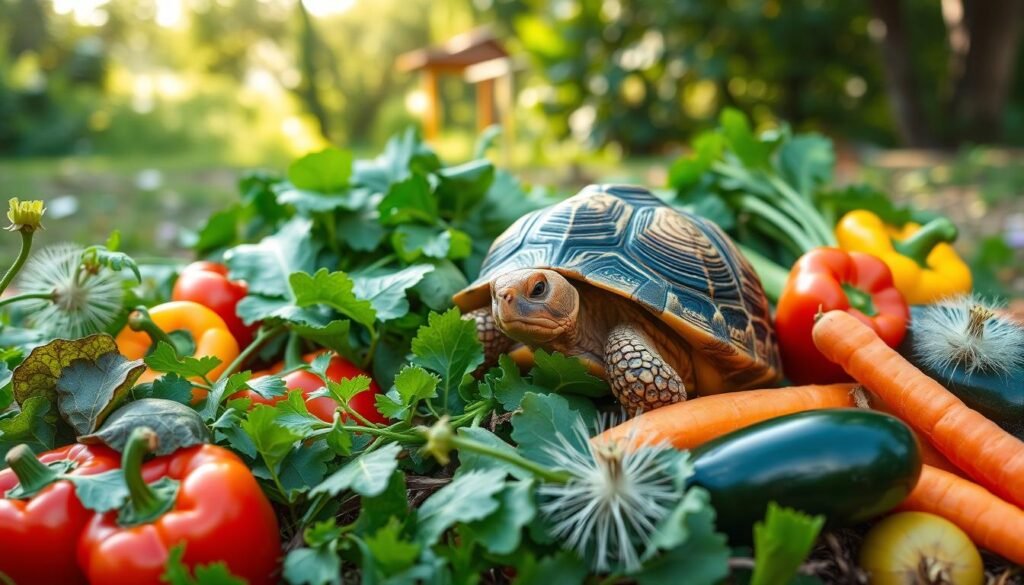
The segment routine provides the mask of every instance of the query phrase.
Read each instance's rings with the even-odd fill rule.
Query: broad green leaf
[[[171,400],[187,405],[191,403],[193,384],[177,374],[166,374],[150,383],[138,385],[131,392],[136,399],[147,398],[155,398]]]
[[[246,585],[246,580],[233,575],[223,562],[218,562],[190,567],[183,562],[185,544],[179,544],[170,550],[164,572],[161,577],[161,582],[171,585]]]
[[[329,272],[326,268],[322,268],[312,275],[302,272],[293,273],[289,278],[290,285],[294,295],[296,306],[307,307],[314,305],[325,305],[361,324],[372,329],[376,316],[373,306],[370,301],[357,298],[353,291],[354,283],[345,272]]]
[[[0,412],[8,408],[14,399],[13,394],[13,390],[11,386],[11,381],[13,377],[13,373],[10,369],[6,361],[0,360]]]
[[[303,437],[293,429],[279,424],[276,419],[278,413],[273,407],[265,405],[256,405],[240,424],[245,433],[250,437],[255,448],[269,468],[276,470],[282,461],[289,453],[294,444]]]
[[[587,400],[578,400],[571,405],[567,398],[556,394],[536,394],[528,391],[521,402],[521,410],[512,417],[513,430],[511,438],[518,446],[519,453],[529,459],[551,466],[556,465],[547,449],[558,444],[556,440],[556,434],[562,434],[572,446],[583,452],[588,451],[587,438],[579,436],[576,430],[581,422],[588,423],[596,416],[592,403]]]
[[[436,376],[417,366],[407,365],[396,375],[394,385],[404,405],[411,405],[418,401],[434,397],[440,379]]]
[[[69,474],[62,477],[74,485],[77,498],[85,508],[98,513],[103,513],[120,508],[125,502],[129,495],[123,472],[119,469],[114,469],[103,473],[88,475],[79,475]]]
[[[57,383],[57,398],[58,410],[79,436],[93,433],[103,422],[105,418],[127,398],[130,389],[146,368],[142,360],[128,360],[116,351],[102,355],[94,361],[83,359],[76,360],[63,369]]]
[[[323,545],[315,548],[299,548],[291,551],[285,556],[283,571],[286,582],[292,585],[341,585],[341,560],[336,551],[334,546]]]
[[[651,556],[660,550],[670,550],[686,542],[690,535],[687,519],[689,515],[699,512],[708,505],[707,493],[699,487],[686,490],[685,486],[678,486],[679,491],[687,490],[685,494],[678,502],[675,507],[666,514],[658,524],[651,535],[645,554]],[[671,451],[664,451],[668,455],[673,455]],[[679,456],[686,459],[687,455],[683,454]],[[693,473],[688,470],[686,475]]]
[[[492,394],[502,405],[506,412],[512,412],[519,408],[523,398],[527,392],[542,393],[546,391],[521,376],[519,367],[508,354],[501,354],[498,359],[498,366],[489,370],[485,375],[484,381],[490,388]]]
[[[267,399],[273,399],[285,395],[287,391],[286,385],[282,377],[270,375],[272,376],[262,376],[248,380],[246,386],[261,397]]]
[[[557,352],[549,353],[539,348],[534,354],[535,365],[531,372],[533,384],[553,392],[560,393],[577,394],[592,397],[599,397],[609,394],[608,384],[603,380],[589,373],[585,365],[578,359],[566,356]]]
[[[792,137],[781,145],[778,152],[778,164],[780,173],[786,181],[809,200],[819,188],[828,185],[832,182],[835,157],[831,140],[818,134],[810,133]]]
[[[289,276],[295,272],[312,272],[316,265],[316,258],[320,251],[322,245],[311,237],[312,220],[295,217],[273,234],[264,238],[257,244],[245,244],[232,248],[225,253],[225,261],[230,270],[230,277],[234,280],[242,280],[246,281],[250,295],[285,298],[290,296]]]
[[[415,128],[410,127],[405,132],[391,137],[387,142],[383,153],[372,161],[357,161],[354,167],[353,182],[369,188],[378,193],[385,193],[391,184],[405,179],[415,173],[426,174],[436,171],[441,165],[436,155],[418,136]]]
[[[410,308],[407,296],[407,290],[415,286],[429,273],[435,269],[430,265],[417,264],[397,271],[368,274],[352,274],[352,280],[354,285],[353,292],[357,298],[369,301],[376,313],[376,318],[382,321],[386,321],[404,316],[408,313]]]
[[[55,409],[50,401],[44,395],[29,397],[21,406],[21,410],[16,413],[5,413],[0,419],[0,463],[10,449],[19,444],[26,443],[34,452],[40,452],[53,448],[56,430],[53,420],[57,418],[52,414]]]
[[[352,350],[349,340],[350,320],[333,320],[322,326],[308,323],[290,322],[289,329],[294,333],[313,342],[319,346],[332,350],[342,355],[351,356]]]
[[[117,345],[111,336],[104,334],[97,334],[74,340],[57,339],[33,349],[23,362],[15,368],[12,380],[14,395],[18,403],[22,405],[32,396],[44,396],[48,401],[55,402],[57,397],[57,383],[63,370],[76,360],[81,359],[94,361],[106,354],[117,351]]]
[[[383,492],[387,487],[392,474],[397,468],[397,462],[396,458],[401,451],[401,447],[395,443],[391,443],[379,449],[362,455],[349,462],[314,488],[309,495],[325,493],[333,497],[346,490],[351,490],[363,496],[376,496]]]
[[[483,519],[496,511],[500,504],[497,494],[504,488],[506,472],[499,469],[473,471],[457,476],[453,481],[430,496],[420,507],[418,515],[416,541],[425,546],[432,546],[445,531],[457,523],[465,523]]]
[[[669,173],[669,183],[673,188],[684,190],[699,182],[711,168],[714,162],[720,158],[726,145],[725,137],[717,132],[709,131],[700,134],[691,142],[692,152],[689,156],[680,158],[671,167]]]
[[[748,118],[740,111],[731,108],[727,108],[722,111],[720,118],[721,131],[726,138],[731,150],[745,166],[760,169],[765,169],[769,167],[771,154],[774,147],[772,144],[759,140],[752,130]]]
[[[373,556],[375,565],[383,574],[388,576],[397,574],[411,567],[418,557],[421,549],[420,544],[404,539],[401,534],[402,524],[395,517],[390,522],[371,535],[365,537],[364,541]]]
[[[392,474],[385,490],[374,496],[362,496],[358,520],[355,528],[359,534],[366,534],[371,533],[388,524],[392,518],[403,520],[408,516],[408,501],[406,487],[405,474],[400,470],[396,469]]]
[[[773,585],[779,583],[788,583],[812,549],[825,522],[824,516],[818,515],[813,517],[788,508],[783,508],[772,501],[768,507],[765,520],[754,525],[755,563],[750,585]]]
[[[443,311],[451,306],[453,295],[464,288],[469,284],[461,269],[448,259],[430,259],[428,264],[434,266],[434,270],[425,274],[423,278],[413,289],[428,308],[434,311]]]
[[[338,191],[346,187],[352,172],[352,166],[353,158],[351,152],[341,150],[335,147],[329,147],[321,151],[307,154],[293,162],[288,169],[288,179],[296,187],[300,189],[329,193]]]
[[[344,378],[337,381],[326,379],[326,386],[329,393],[338,403],[347,404],[356,395],[367,390],[371,382],[370,376],[360,375],[350,378]]]
[[[294,206],[299,214],[307,216],[319,213],[331,213],[340,210],[355,211],[363,208],[372,193],[365,189],[346,189],[339,192],[331,193],[295,188],[285,185],[280,185],[277,189],[277,200],[280,204]]]
[[[199,255],[232,245],[237,240],[238,224],[242,208],[238,205],[234,205],[225,209],[215,212],[208,217],[203,225],[199,230],[195,241],[191,246]]]
[[[700,509],[686,516],[687,537],[685,543],[661,554],[645,564],[644,568],[633,576],[640,585],[675,585],[683,581],[689,585],[717,585],[729,574],[728,560],[730,556],[730,550],[726,543],[726,538],[714,531],[715,514],[706,491],[697,490],[704,502]]]
[[[251,377],[251,371],[244,371],[232,375],[227,378],[220,378],[211,388],[204,403],[199,411],[205,421],[211,421],[215,419],[219,408],[222,402],[227,398],[244,389]]]
[[[191,357],[179,357],[172,346],[160,340],[154,351],[144,358],[145,364],[155,371],[176,374],[184,378],[205,377],[215,368],[222,363],[220,359],[214,356],[203,356],[199,358]]]
[[[442,314],[431,313],[428,319],[428,325],[419,328],[416,336],[412,341],[412,350],[415,355],[413,362],[441,375],[440,396],[444,410],[451,410],[454,399],[458,399],[458,391],[465,377],[477,368],[483,362],[483,352],[482,347],[476,336],[476,327],[473,321],[462,319],[457,309],[453,308]]]
[[[531,473],[516,465],[502,461],[496,458],[479,454],[469,450],[459,450],[459,473],[475,470],[488,470],[492,469],[501,470],[519,479],[526,479],[532,477]],[[458,430],[458,434],[497,451],[511,455],[515,455],[515,448],[490,431],[481,427],[463,427]]]
[[[330,425],[309,412],[302,390],[293,390],[287,393],[287,398],[276,403],[274,407],[279,413],[276,420],[278,424],[292,430],[300,436],[307,436],[316,430],[326,427]]]
[[[432,226],[439,219],[437,201],[431,191],[431,187],[426,178],[417,174],[402,181],[391,184],[386,195],[381,201],[377,208],[380,215],[380,223],[390,226],[415,222],[421,222]]]
[[[404,224],[397,227],[392,234],[392,245],[397,255],[405,262],[415,262],[423,256],[438,259],[459,259],[467,257],[470,253],[472,248],[472,241],[466,233],[452,228]]]
[[[322,481],[328,469],[327,462],[334,458],[334,454],[323,441],[317,441],[310,444],[301,444],[293,449],[283,460],[280,467],[279,477],[286,494],[287,499],[291,502],[295,501],[299,494],[305,493]]]
[[[375,250],[385,238],[386,230],[368,210],[358,213],[351,213],[343,215],[337,222],[336,231],[341,240],[350,248],[356,251],[367,252]]]
[[[513,583],[517,585],[527,585],[535,583],[542,583],[564,585],[582,585],[588,573],[586,566],[578,556],[568,551],[559,551],[552,555],[544,558],[537,562],[529,563],[522,567],[518,567],[516,578]]]
[[[481,520],[469,523],[465,527],[466,531],[487,550],[494,554],[511,554],[519,547],[522,537],[523,528],[531,522],[537,512],[533,492],[533,480],[525,480],[507,484],[498,495],[500,506],[497,512]]]
[[[494,165],[487,159],[478,159],[460,165],[442,168],[438,173],[439,181],[436,191],[442,213],[448,213],[456,217],[460,217],[469,210],[483,200],[494,179]]]
[[[153,398],[145,398],[131,402],[113,412],[96,432],[78,438],[80,442],[90,444],[101,443],[121,452],[133,430],[140,427],[149,427],[155,432],[159,440],[155,454],[165,455],[190,446],[209,442],[211,438],[209,431],[200,415],[189,406],[169,400]]]

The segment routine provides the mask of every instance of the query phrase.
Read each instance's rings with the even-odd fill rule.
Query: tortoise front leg
[[[644,333],[631,324],[621,324],[612,328],[608,336],[605,351],[605,364],[608,381],[614,394],[631,417],[641,411],[646,411],[687,399],[687,391],[683,379],[663,358]]]
[[[496,365],[500,355],[512,349],[516,342],[499,330],[493,317],[490,307],[484,307],[462,315],[464,319],[473,319],[476,324],[477,337],[483,346],[484,352],[484,360],[477,372],[481,373]]]

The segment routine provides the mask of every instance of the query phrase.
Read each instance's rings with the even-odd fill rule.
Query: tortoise
[[[606,379],[616,397],[630,414],[685,400],[689,393],[710,394],[776,382],[781,373],[780,357],[764,291],[752,267],[717,224],[669,206],[642,187],[591,185],[569,199],[521,217],[494,242],[483,263],[479,278],[452,298],[467,318],[475,319],[479,337],[485,348],[485,365],[495,363],[499,354],[512,350],[519,343],[580,358],[591,372]]]

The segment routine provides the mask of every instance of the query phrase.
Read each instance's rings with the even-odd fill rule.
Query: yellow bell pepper
[[[164,341],[170,344],[180,356],[193,356],[199,358],[212,355],[222,361],[208,374],[208,378],[215,379],[239,354],[238,344],[222,318],[209,308],[191,301],[172,301],[155,306],[147,310],[140,308],[133,311],[129,318],[129,323],[120,331],[115,340],[120,352],[129,359],[140,359],[145,357],[158,341]],[[139,379],[140,383],[151,382],[162,374],[147,368]],[[193,403],[205,397],[207,391],[193,387]]]
[[[845,214],[836,227],[836,236],[840,247],[845,250],[863,252],[875,255],[888,265],[893,274],[896,287],[910,304],[927,304],[948,297],[971,292],[972,286],[971,270],[950,244],[957,238],[957,230],[954,224],[946,218],[938,218],[923,225],[909,223],[900,228],[887,225],[874,213],[864,210],[856,210]]]

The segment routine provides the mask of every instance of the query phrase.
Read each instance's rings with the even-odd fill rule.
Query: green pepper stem
[[[461,451],[466,450],[517,466],[533,474],[546,482],[565,484],[573,477],[567,472],[560,470],[554,470],[529,460],[514,452],[503,451],[456,434],[454,434],[450,439],[452,446]]]
[[[175,500],[164,497],[147,484],[142,475],[141,470],[144,457],[157,449],[158,443],[158,438],[155,432],[147,427],[137,427],[131,432],[122,455],[122,468],[129,495],[129,499],[136,523],[147,523],[162,515],[173,506]]]
[[[21,246],[19,254],[15,261],[5,274],[0,282],[0,294],[6,289],[23,266],[29,255],[35,230],[29,229],[20,229],[21,239]]]
[[[850,284],[844,283],[841,285],[851,307],[861,312],[870,317],[878,316],[877,310],[870,294]]]
[[[17,295],[5,298],[0,300],[0,306],[3,306],[27,300],[37,299],[46,300],[53,300],[54,296],[53,293],[24,293],[26,294]]]
[[[951,243],[958,237],[958,231],[954,223],[944,217],[940,217],[930,221],[909,237],[901,241],[893,241],[893,247],[897,252],[914,260],[922,267],[927,267],[927,258],[934,248],[941,243]]]
[[[7,463],[19,480],[19,491],[21,496],[31,496],[59,479],[59,474],[53,469],[40,461],[26,444],[19,444],[8,452],[5,459]]]

